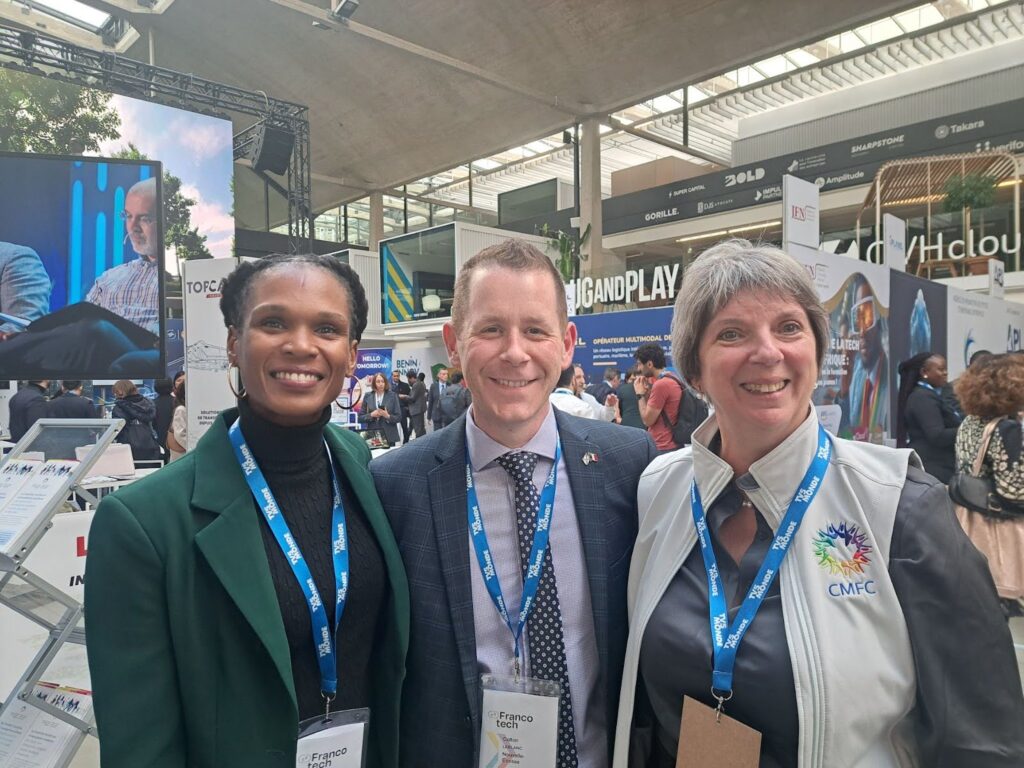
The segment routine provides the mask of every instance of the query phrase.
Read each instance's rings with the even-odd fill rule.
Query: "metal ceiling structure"
[[[611,172],[670,155],[713,169],[712,162],[732,166],[732,148],[739,120],[1001,43],[1024,39],[1024,3],[989,0],[937,0],[680,88],[614,112],[602,128],[602,188],[605,197],[611,195]],[[502,192],[554,177],[573,181],[572,147],[563,145],[560,134],[473,161],[472,206],[496,211],[496,196]],[[469,206],[467,166],[460,167],[410,183],[408,188],[424,198]]]

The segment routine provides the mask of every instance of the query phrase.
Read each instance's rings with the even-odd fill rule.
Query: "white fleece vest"
[[[887,570],[895,514],[909,464],[921,465],[913,452],[833,438],[834,451],[825,478],[797,533],[779,573],[784,618],[798,706],[800,768],[904,768],[918,765],[908,714],[915,702],[916,678],[906,623]],[[706,448],[719,429],[713,415],[695,432],[693,446],[658,458],[643,474],[639,488],[640,528],[631,564],[628,595],[630,626],[615,743],[614,768],[626,768],[641,639],[653,610],[696,543],[689,491],[695,466],[701,493],[707,509],[733,479],[731,467]],[[760,489],[748,495],[774,531],[779,526],[817,448],[818,421],[812,408],[809,417],[788,439],[749,468]]]

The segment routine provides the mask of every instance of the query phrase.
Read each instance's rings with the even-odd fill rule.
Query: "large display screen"
[[[163,325],[164,260],[162,166],[156,161],[0,153],[0,379],[142,379],[164,376]]]

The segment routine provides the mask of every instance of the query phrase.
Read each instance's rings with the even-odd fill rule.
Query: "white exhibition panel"
[[[981,349],[997,353],[1007,351],[1006,316],[1006,302],[978,293],[969,293],[960,289],[947,287],[947,331],[948,335],[947,362],[950,380],[955,379],[966,370],[971,355]]]
[[[211,425],[219,412],[235,405],[235,399],[229,388],[227,377],[228,363],[226,343],[227,333],[219,305],[223,281],[239,263],[235,258],[186,261],[183,265],[184,311],[186,352],[185,359],[186,383],[187,444],[189,450],[194,449],[199,439]]]
[[[95,513],[89,512],[60,513],[54,516],[51,528],[29,555],[25,565],[28,570],[80,602],[84,599],[84,578],[89,529]],[[0,694],[5,700],[46,639],[48,631],[5,606],[0,606]],[[65,644],[43,676],[44,680],[87,690],[91,688],[84,645]]]

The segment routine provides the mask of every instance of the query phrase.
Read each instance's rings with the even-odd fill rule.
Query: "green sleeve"
[[[177,768],[186,764],[186,742],[164,585],[165,567],[145,530],[129,509],[117,498],[108,497],[100,504],[90,531],[85,583],[85,611],[88,655],[103,768],[137,766]]]

